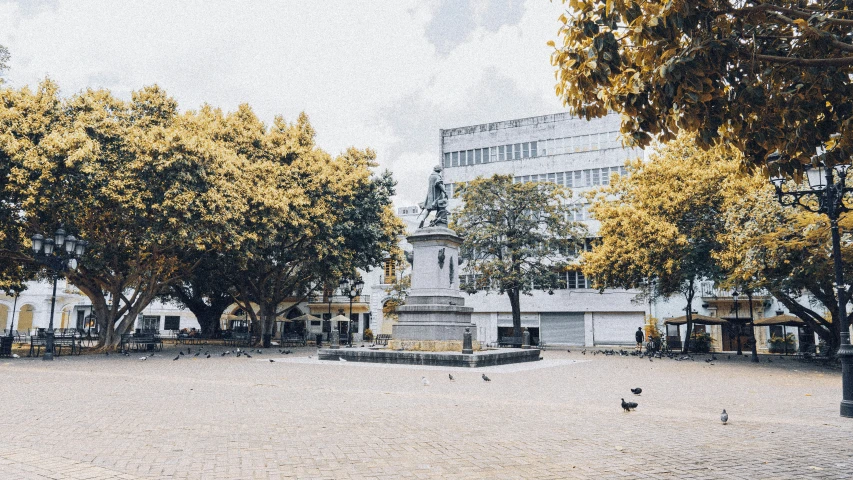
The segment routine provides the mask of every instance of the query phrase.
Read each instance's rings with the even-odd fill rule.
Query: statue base
[[[473,308],[464,306],[464,298],[460,295],[458,278],[459,264],[458,250],[463,240],[447,227],[430,227],[418,230],[406,239],[413,247],[412,287],[404,305],[397,308],[398,320],[392,331],[393,344],[417,346],[423,351],[461,351],[466,328],[471,330],[476,344],[476,326],[471,323],[471,315]],[[409,350],[413,348],[399,346],[392,348]]]

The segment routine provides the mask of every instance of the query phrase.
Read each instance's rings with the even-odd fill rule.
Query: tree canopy
[[[853,116],[853,45],[851,1],[812,2],[773,0],[760,2],[683,0],[661,2],[630,0],[563,0],[571,9],[560,17],[561,26],[552,59],[557,78],[556,93],[574,114],[588,118],[600,117],[613,110],[622,114],[622,132],[629,144],[645,147],[655,139],[663,143],[672,140],[682,129],[696,134],[696,142],[704,149],[720,143],[732,144],[744,154],[743,160],[749,167],[762,166],[770,153],[779,152],[782,158],[770,168],[796,175],[805,164],[811,163],[818,147],[826,147],[828,164],[848,161],[853,153],[853,130],[849,127]]]
[[[31,262],[28,237],[37,232],[51,233],[62,223],[73,234],[91,243],[77,270],[67,273],[68,279],[91,299],[104,346],[116,345],[120,334],[129,330],[144,307],[171,288],[173,294],[229,296],[275,310],[284,298],[308,294],[321,277],[379,264],[385,252],[393,250],[401,225],[389,208],[394,183],[389,174],[373,175],[374,153],[353,149],[334,157],[314,145],[314,131],[304,114],[291,124],[278,117],[268,129],[246,104],[227,116],[210,106],[180,114],[177,103],[157,86],[142,88],[126,102],[103,90],[90,90],[62,99],[54,82],[44,81],[35,92],[26,88],[0,90],[0,206],[6,213],[0,233],[0,279],[5,289],[28,276],[19,266]],[[201,280],[217,271],[225,277],[214,282]]]
[[[479,177],[459,189],[464,206],[453,214],[451,228],[463,237],[462,254],[467,261],[464,270],[474,278],[462,286],[470,293],[477,291],[496,291],[509,297],[513,316],[514,336],[521,337],[520,294],[530,295],[534,288],[550,292],[565,284],[565,270],[573,259],[570,253],[579,241],[583,243],[585,228],[569,219],[574,206],[570,202],[571,192],[553,183],[514,183],[512,176],[496,175],[490,178]]]
[[[724,216],[726,223],[725,235],[720,236],[724,249],[716,253],[720,261],[729,271],[732,279],[755,289],[766,289],[793,314],[800,318],[834,351],[839,347],[840,339],[837,293],[835,287],[829,220],[824,215],[812,213],[797,207],[782,207],[776,199],[773,189],[762,179],[753,179],[753,188],[744,195],[730,197]],[[845,278],[853,278],[853,246],[842,240],[842,254]],[[842,230],[848,232],[853,228],[853,218],[846,214],[839,221]],[[845,295],[848,300],[853,290],[848,284]]]
[[[739,154],[735,149],[719,147],[706,151],[699,149],[690,135],[682,134],[675,140],[663,146],[646,161],[636,160],[629,164],[629,175],[615,177],[609,185],[591,193],[591,211],[600,224],[600,242],[582,257],[584,274],[592,278],[595,288],[635,288],[644,290],[647,295],[669,297],[680,293],[687,300],[688,338],[692,327],[690,315],[698,281],[705,279],[722,279],[726,273],[713,254],[723,249],[718,237],[723,231],[726,223],[722,215],[727,196],[742,194],[739,183],[731,179],[738,168]]]

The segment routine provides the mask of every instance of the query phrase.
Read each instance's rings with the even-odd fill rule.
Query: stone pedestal
[[[465,306],[459,288],[459,247],[463,241],[453,231],[445,227],[430,227],[420,229],[406,239],[413,247],[412,284],[405,304],[397,308],[399,319],[393,330],[393,339],[388,346],[393,349],[440,351],[461,351],[465,328],[470,328],[476,346],[476,329],[470,319],[473,308]]]

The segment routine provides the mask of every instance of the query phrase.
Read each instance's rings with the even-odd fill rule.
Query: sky
[[[375,149],[380,168],[391,170],[398,182],[396,206],[413,205],[422,200],[431,167],[439,162],[439,129],[562,112],[566,110],[554,94],[554,68],[550,66],[548,40],[556,40],[563,6],[559,0],[487,0],[215,1],[130,1],[36,0],[12,2],[0,0],[0,41],[11,53],[10,67],[4,78],[11,87],[34,86],[47,77],[56,81],[66,96],[88,88],[107,88],[122,99],[146,85],[157,84],[178,100],[182,110],[194,110],[206,103],[230,111],[247,102],[268,126],[278,114],[291,122],[304,110],[316,130],[318,146],[336,155],[351,146]]]

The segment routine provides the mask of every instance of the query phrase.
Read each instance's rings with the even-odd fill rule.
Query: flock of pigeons
[[[693,356],[688,354],[682,355],[678,355],[670,353],[663,353],[627,352],[624,350],[594,350],[593,355],[603,354],[609,356],[615,355],[626,356],[635,356],[641,358],[648,357],[651,362],[653,358],[661,358],[665,357],[679,361],[689,360],[694,361]],[[238,357],[244,356],[247,358],[253,358],[249,351],[237,349],[233,352],[229,350],[221,353],[220,356],[223,357],[234,354]],[[626,402],[623,397],[621,400],[621,406],[626,413],[639,407],[637,402]],[[177,361],[183,356],[188,356],[192,353],[191,347],[187,347],[187,355],[181,350],[172,361]],[[720,418],[723,425],[727,424],[728,420],[728,415],[725,409],[723,409]],[[640,396],[642,392],[642,388],[630,388],[631,393],[636,396]],[[423,386],[430,386],[430,381],[426,376],[422,376],[421,381]],[[716,356],[712,354],[711,358],[704,360],[708,363],[719,360]],[[483,381],[490,382],[491,380],[484,372],[481,376]],[[292,350],[279,350],[279,353],[284,355],[291,354]],[[192,357],[198,357],[202,355],[202,351],[198,350]],[[451,382],[455,381],[455,377],[449,373],[448,378]],[[208,350],[204,354],[205,358],[212,358]],[[125,356],[131,355],[128,351],[122,351],[121,354]],[[149,356],[142,356],[139,360],[146,361]],[[265,353],[258,348],[255,353],[260,354]],[[586,350],[582,350],[581,354],[586,355]],[[269,362],[276,362],[270,357]],[[346,361],[342,357],[340,361]],[[152,353],[151,357],[157,355]],[[572,353],[568,349],[567,353]]]

